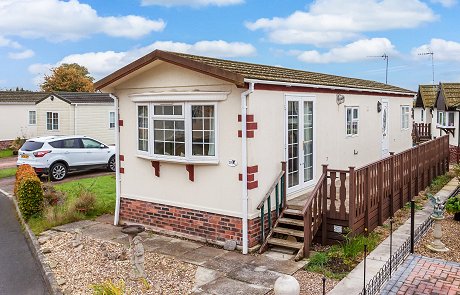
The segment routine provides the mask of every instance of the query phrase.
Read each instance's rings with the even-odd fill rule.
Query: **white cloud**
[[[138,58],[156,49],[194,54],[216,57],[235,57],[250,56],[256,54],[256,49],[251,44],[238,42],[228,42],[219,40],[217,41],[201,41],[191,44],[168,41],[158,41],[144,47],[138,48],[123,52],[108,51],[102,52],[92,52],[80,54],[76,54],[68,55],[54,65],[48,64],[32,64],[28,69],[31,74],[35,75],[34,82],[38,86],[42,81],[43,75],[49,73],[51,68],[64,63],[77,63],[86,67],[92,76],[99,79],[124,66]]]
[[[432,3],[438,3],[445,7],[452,7],[456,5],[457,4],[457,0],[431,0]]]
[[[168,7],[175,6],[190,6],[194,7],[203,6],[208,6],[212,5],[217,6],[225,6],[244,3],[244,0],[142,0],[142,5],[146,6],[153,5],[164,6]]]
[[[165,25],[164,21],[160,20],[151,20],[143,17],[131,15],[114,17],[114,16],[103,17],[98,15],[96,11],[89,5],[80,3],[78,0],[63,1],[59,0],[2,0],[0,3],[0,30],[3,34],[12,36],[14,35],[26,38],[44,38],[55,41],[73,40],[77,40],[90,35],[100,33],[116,37],[120,37],[137,38],[148,34],[154,31],[160,31],[164,29]]]
[[[12,59],[17,59],[15,60],[23,59],[27,59],[33,57],[35,54],[33,50],[28,49],[20,52],[10,52],[8,55],[9,58]]]
[[[365,39],[354,42],[341,47],[335,48],[325,53],[321,53],[315,50],[305,51],[298,55],[298,59],[304,62],[313,63],[340,63],[351,62],[368,59],[371,56],[380,56],[385,53],[388,55],[394,55],[398,54],[390,40],[383,38],[374,38],[370,39]]]
[[[453,41],[449,41],[435,38],[430,40],[430,44],[425,44],[418,47],[412,49],[411,53],[414,58],[418,59],[427,58],[419,54],[430,52],[434,52],[434,61],[451,61],[460,62],[460,43]]]
[[[12,47],[10,48],[20,49],[22,47],[19,43],[6,38],[2,36],[0,36],[0,47]]]
[[[312,44],[319,46],[356,38],[362,33],[395,29],[401,29],[414,28],[423,23],[434,21],[438,18],[426,4],[418,0],[357,0],[353,1],[339,0],[318,0],[310,6],[308,11],[297,11],[286,17],[263,18],[245,24],[251,30],[265,30],[272,42],[284,44]]]

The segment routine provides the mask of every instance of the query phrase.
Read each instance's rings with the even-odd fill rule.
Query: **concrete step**
[[[303,227],[304,225],[304,221],[302,220],[293,219],[289,218],[283,218],[285,217],[277,219],[279,220],[277,221],[282,224],[287,224],[292,225],[299,226]]]
[[[282,239],[275,238],[271,238],[268,240],[268,244],[279,246],[296,249],[300,249],[303,248],[303,243],[299,242],[295,242]]]
[[[277,227],[273,229],[274,233],[284,234],[287,235],[299,237],[303,238],[304,236],[304,232],[302,231],[291,229],[281,227]]]
[[[302,210],[294,209],[292,209],[288,208],[284,210],[284,214],[299,216],[303,216],[302,214]]]

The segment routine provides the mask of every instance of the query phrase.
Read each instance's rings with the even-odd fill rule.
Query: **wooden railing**
[[[431,183],[434,178],[448,172],[449,154],[449,137],[445,136],[429,141],[397,154],[392,153],[388,157],[357,169],[351,167],[347,170],[340,170],[328,169],[327,165],[323,165],[323,172],[314,189],[307,199],[302,212],[304,220],[304,255],[308,258],[311,242],[321,234],[321,244],[332,243],[343,238],[343,228],[347,226],[353,236],[359,234],[366,230],[370,232],[401,208],[416,195]],[[321,226],[321,232],[317,232]]]
[[[431,140],[432,136],[431,131],[431,123],[417,123],[413,123],[412,135],[414,143],[418,143],[426,141]]]
[[[286,205],[286,191],[287,187],[286,178],[286,162],[282,162],[282,170],[275,179],[273,183],[257,207],[258,210],[260,210],[260,218],[261,230],[260,239],[262,244],[264,242],[266,237],[265,232],[270,232],[277,218],[279,217],[282,210]],[[275,210],[274,215],[271,209],[272,207],[272,198],[274,194],[275,200]],[[267,225],[265,222],[265,214],[267,214]],[[265,207],[266,209],[267,212],[265,212]]]

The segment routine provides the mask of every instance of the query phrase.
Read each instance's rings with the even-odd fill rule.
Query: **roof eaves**
[[[172,53],[159,50],[155,50],[122,68],[96,82],[94,85],[96,90],[98,90],[109,85],[123,77],[151,63],[156,60],[160,60],[186,68],[212,76],[233,83],[239,87],[244,87],[244,79],[242,75],[199,62]]]

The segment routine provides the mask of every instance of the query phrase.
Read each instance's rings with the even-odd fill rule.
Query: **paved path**
[[[383,289],[381,295],[396,294],[408,294],[427,294],[450,295],[455,295],[460,294],[460,264],[455,262],[450,262],[443,260],[415,255],[410,255]]]
[[[17,157],[15,156],[16,157],[0,158],[0,169],[11,168],[16,167],[16,165]]]
[[[16,215],[14,205],[11,200],[4,195],[0,193],[0,294],[7,294],[36,295],[49,294],[46,287],[38,265],[31,252],[26,241]]]
[[[359,294],[363,289],[363,284],[364,262],[360,262],[354,269],[331,290],[327,295]],[[375,249],[367,256],[366,279],[366,284],[381,270],[389,259],[390,255],[390,244],[389,242],[390,238],[388,237]],[[407,240],[410,236],[410,219],[393,232],[393,239],[392,248],[394,252],[401,247]],[[415,216],[415,229],[422,225],[431,215],[433,208],[431,204],[423,208],[425,209],[416,211]],[[444,201],[457,187],[458,181],[454,178],[435,195],[438,196]]]

